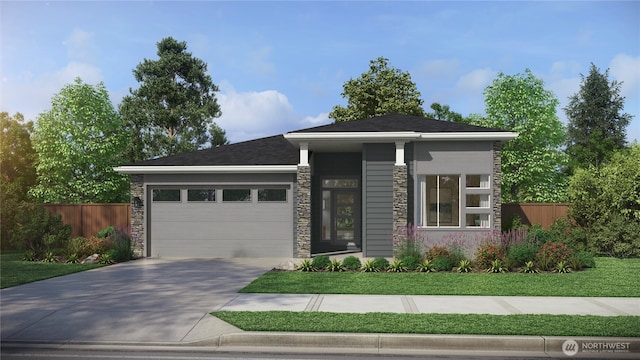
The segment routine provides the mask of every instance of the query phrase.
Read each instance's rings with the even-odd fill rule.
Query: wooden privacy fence
[[[63,223],[71,225],[72,229],[72,236],[75,237],[81,236],[86,237],[94,236],[100,231],[108,226],[114,226],[120,229],[128,229],[130,224],[131,209],[131,205],[127,203],[125,204],[44,204],[45,208],[52,213],[61,215]]]
[[[60,214],[64,223],[72,225],[72,236],[90,237],[95,235],[100,231],[108,226],[113,226],[117,228],[128,229],[130,225],[131,206],[128,202],[123,204],[45,204],[45,208],[55,214]],[[562,203],[513,203],[511,204],[502,204],[502,222],[510,221],[514,216],[518,216],[523,224],[528,225],[539,224],[543,227],[548,229],[553,222],[555,218],[567,218],[567,212],[570,204]]]
[[[531,225],[538,224],[547,230],[556,218],[567,218],[567,215],[570,204],[564,203],[512,203],[510,204],[502,204],[502,222],[509,221],[516,216],[520,218],[522,224],[527,225]]]

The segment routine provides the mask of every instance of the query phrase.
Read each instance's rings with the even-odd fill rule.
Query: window
[[[489,228],[489,214],[467,214],[466,217],[466,223],[465,223],[467,227],[472,227]]]
[[[287,189],[258,189],[258,202],[287,202]]]
[[[466,188],[473,188],[488,189],[490,188],[489,183],[489,175],[466,175]]]
[[[466,207],[471,208],[488,208],[490,207],[489,194],[466,194]]]
[[[422,195],[423,205],[423,217],[422,222],[424,226],[432,226],[436,227],[445,226],[460,226],[460,175],[430,175],[424,177],[422,184],[423,196]]]
[[[358,188],[358,180],[356,179],[324,179],[323,182],[323,188]]]
[[[187,196],[189,202],[216,202],[216,189],[188,189]]]
[[[180,189],[152,189],[152,202],[181,202],[181,193]]]
[[[251,189],[223,189],[223,202],[251,202]]]

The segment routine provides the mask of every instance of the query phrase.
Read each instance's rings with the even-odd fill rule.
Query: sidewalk
[[[507,315],[512,314],[531,314],[621,316],[640,316],[640,298],[614,298],[596,297],[590,298],[568,297],[532,297],[510,296],[429,296],[407,295],[337,295],[333,294],[323,295],[301,294],[238,294],[235,298],[218,310],[223,311],[313,311],[347,313],[389,312],[398,313],[479,314]]]

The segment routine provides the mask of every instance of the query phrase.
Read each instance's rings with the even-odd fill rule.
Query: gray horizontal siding
[[[364,144],[363,149],[363,213],[365,220],[364,228],[366,242],[365,257],[392,256],[393,201],[392,191],[393,183],[393,167],[395,159],[395,144]]]

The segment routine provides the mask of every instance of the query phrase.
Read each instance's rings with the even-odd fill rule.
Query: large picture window
[[[436,227],[456,227],[460,226],[460,175],[428,175],[423,178],[422,186],[423,216],[422,222],[423,226]]]

